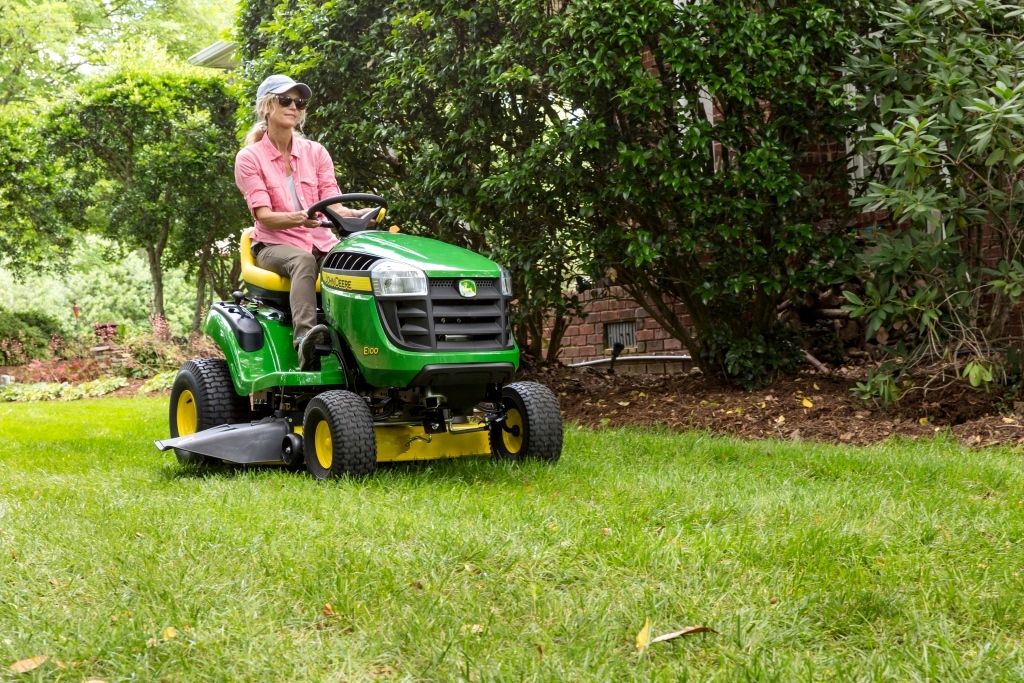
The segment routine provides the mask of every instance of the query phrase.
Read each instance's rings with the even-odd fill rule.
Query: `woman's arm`
[[[256,218],[265,227],[271,230],[278,230],[298,227],[315,228],[320,226],[320,220],[307,218],[305,211],[291,212],[274,212],[269,207],[263,206],[256,208],[253,212]]]

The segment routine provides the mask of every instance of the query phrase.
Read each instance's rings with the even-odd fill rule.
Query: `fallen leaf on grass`
[[[172,626],[167,626],[162,633],[162,637],[164,641],[168,641],[177,637],[177,630]]]
[[[50,578],[49,581],[50,585],[51,585],[56,588],[60,587],[59,581],[58,580],[54,578]]]
[[[336,616],[330,603],[325,603],[324,608],[323,606],[322,612],[324,616],[331,617]]]
[[[17,661],[10,665],[10,669],[16,673],[25,673],[33,670],[37,668],[47,661],[49,657],[45,655],[39,655],[34,657]]]
[[[472,634],[479,634],[484,631],[484,627],[479,624],[474,624],[470,625],[465,625],[461,628],[463,632],[468,632]]]
[[[645,618],[645,623],[643,627],[636,637],[636,647],[641,653],[650,645],[650,622],[649,618]]]
[[[649,644],[663,642],[691,634],[702,633],[718,633],[714,629],[704,626],[688,626],[681,630],[661,635],[651,639]]]
[[[544,649],[541,643],[535,643],[534,646],[537,650],[541,659],[543,659],[544,655]]]

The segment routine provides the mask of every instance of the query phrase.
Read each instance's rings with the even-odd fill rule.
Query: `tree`
[[[234,123],[236,103],[222,76],[169,61],[159,70],[150,64],[126,65],[80,85],[70,99],[50,112],[46,133],[52,148],[68,168],[75,168],[74,187],[79,200],[89,204],[84,216],[69,216],[67,220],[78,220],[127,249],[140,249],[146,254],[153,285],[153,312],[164,316],[163,271],[166,264],[183,263],[194,265],[199,273],[197,308],[206,300],[204,282],[209,282],[209,268],[219,240],[232,239],[245,224],[247,214],[243,201],[233,184],[233,161],[237,146]]]
[[[841,63],[856,32],[866,27],[868,16],[856,0],[782,0],[693,3],[653,0],[630,3],[579,0],[564,7],[556,45],[546,45],[555,56],[544,77],[566,101],[577,119],[571,134],[573,154],[595,225],[596,276],[606,273],[685,346],[706,373],[734,378],[746,386],[763,385],[781,371],[793,371],[803,355],[793,332],[777,320],[778,305],[835,276],[837,261],[848,251],[845,158],[811,164],[816,145],[841,142],[851,129],[850,109],[837,93],[835,66]]]
[[[61,217],[83,211],[83,206],[68,185],[70,176],[59,161],[47,154],[46,145],[37,126],[37,118],[30,109],[0,112],[0,215],[4,216],[0,231],[0,265],[20,274],[30,270],[52,266],[63,267],[67,265],[61,257],[72,244],[72,237]]]
[[[846,159],[808,169],[814,145],[841,141],[852,129],[849,103],[839,93],[836,68],[869,16],[858,0],[765,0],[758,2],[677,3],[670,0],[609,1],[409,0],[390,5],[358,0],[323,5],[309,1],[273,4],[254,0],[242,13],[242,25],[256,34],[244,49],[252,82],[276,69],[310,81],[320,101],[310,115],[310,131],[333,151],[346,178],[385,187],[416,229],[462,243],[509,262],[522,289],[519,336],[528,352],[538,350],[545,314],[553,312],[551,349],[557,351],[558,324],[577,309],[571,284],[584,272],[596,279],[610,275],[689,349],[706,371],[758,385],[802,358],[802,351],[775,314],[780,303],[835,275],[835,261],[846,254]],[[691,327],[675,313],[679,304],[686,310]]]
[[[79,77],[84,68],[108,64],[116,45],[131,41],[157,43],[174,56],[184,58],[213,41],[230,23],[233,0],[0,0],[0,107],[15,101],[29,101],[44,92],[54,97]]]
[[[901,373],[930,358],[947,358],[958,371],[963,350],[972,352],[963,368],[973,380],[991,376],[992,343],[1004,344],[1007,321],[1024,288],[1024,50],[1020,8],[988,0],[925,0],[914,4],[899,2],[882,13],[880,30],[860,40],[848,63],[848,81],[857,91],[858,118],[867,124],[861,149],[877,160],[860,205],[890,211],[899,228],[892,233],[878,233],[861,259],[857,273],[865,280],[866,296],[849,295],[853,314],[867,317],[867,334],[902,358]],[[878,387],[896,380],[891,362],[877,377]],[[996,269],[992,257],[1002,259]]]
[[[353,189],[373,189],[385,193],[404,227],[482,252],[510,268],[517,296],[515,311],[516,335],[525,353],[542,359],[545,325],[551,324],[546,357],[556,359],[568,317],[579,312],[577,295],[567,295],[567,285],[581,275],[579,250],[585,249],[585,223],[568,184],[559,131],[564,119],[551,104],[550,94],[533,86],[525,75],[542,67],[523,50],[547,16],[540,5],[503,1],[474,6],[458,0],[430,0],[387,4],[357,0],[326,5],[310,2],[272,6],[262,1],[243,4],[240,21],[248,38],[242,49],[252,85],[273,71],[284,71],[309,83],[315,92],[306,131],[326,145],[333,155],[341,184]]]

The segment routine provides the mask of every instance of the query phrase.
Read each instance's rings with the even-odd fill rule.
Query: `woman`
[[[255,124],[245,139],[245,147],[236,155],[235,178],[256,221],[252,239],[255,262],[260,267],[291,278],[290,303],[294,328],[293,342],[298,352],[300,371],[319,370],[319,361],[314,352],[316,344],[330,344],[329,330],[323,325],[317,325],[315,284],[321,260],[339,242],[329,228],[320,227],[320,220],[307,218],[305,208],[324,198],[340,194],[331,157],[322,145],[306,139],[295,129],[304,123],[306,106],[311,96],[311,88],[284,75],[273,75],[264,80],[257,90]],[[337,204],[330,207],[341,216],[361,216],[374,208],[358,211]]]

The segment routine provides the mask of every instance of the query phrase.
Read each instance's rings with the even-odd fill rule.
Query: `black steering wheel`
[[[375,220],[379,223],[383,218],[388,206],[387,202],[380,196],[364,193],[347,193],[323,199],[307,209],[307,216],[312,219],[320,212],[324,213],[329,219],[329,224],[339,235],[343,237],[355,232],[364,231],[370,229],[370,223]],[[374,203],[380,208],[376,211],[371,211],[362,217],[342,217],[328,207],[334,204],[348,201]]]

